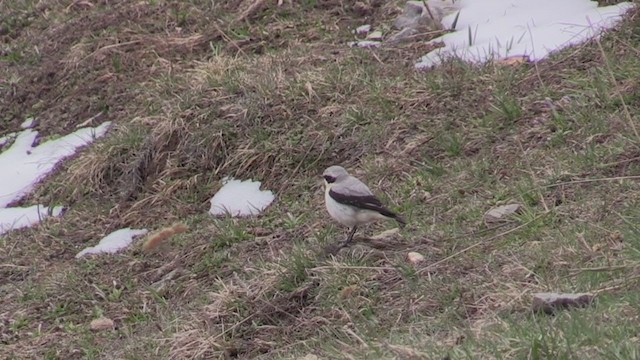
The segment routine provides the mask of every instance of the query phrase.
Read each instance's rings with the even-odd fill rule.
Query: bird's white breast
[[[327,210],[331,217],[343,225],[351,227],[368,223],[378,219],[385,218],[377,212],[363,209],[358,209],[352,206],[341,204],[334,200],[329,194],[330,186],[326,186],[325,193],[325,203]]]
[[[356,225],[356,212],[353,207],[341,204],[334,200],[329,194],[330,187],[327,186],[325,193],[325,202],[326,208],[331,217],[340,223],[346,226],[351,227]]]

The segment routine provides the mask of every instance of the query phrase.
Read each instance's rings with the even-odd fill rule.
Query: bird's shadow
[[[323,249],[325,255],[337,255],[342,249],[346,249],[356,245],[363,245],[378,250],[399,250],[409,248],[410,244],[401,240],[402,238],[398,233],[393,233],[385,237],[375,236],[371,237],[363,236],[354,237],[352,241],[348,244],[344,244],[343,242],[328,244]]]

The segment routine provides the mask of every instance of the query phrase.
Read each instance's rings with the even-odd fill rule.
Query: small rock
[[[425,260],[425,257],[421,254],[417,252],[410,252],[407,254],[407,258],[413,265],[417,265],[421,263]]]
[[[110,319],[105,317],[100,317],[102,318],[95,319],[91,321],[90,325],[90,329],[94,331],[96,331],[109,330],[114,328],[114,324],[113,320]]]
[[[584,307],[591,304],[595,296],[595,295],[588,293],[578,293],[574,294],[570,293],[535,293],[533,298],[532,307],[532,311],[537,312],[542,311],[547,314],[551,314],[558,310],[566,309],[574,307]]]
[[[419,33],[417,29],[409,27],[407,27],[396,33],[390,36],[387,40],[388,43],[394,43],[401,42],[406,40],[410,37],[414,35]]]
[[[485,223],[494,223],[503,221],[509,216],[515,213],[520,209],[521,205],[517,204],[509,204],[507,205],[499,206],[490,210],[485,213],[484,217]]]
[[[409,27],[415,27],[419,24],[424,12],[426,12],[425,6],[416,1],[408,1],[405,5],[403,12],[394,22],[394,27],[398,29],[403,29]]]
[[[363,25],[356,28],[355,31],[356,34],[367,34],[371,29],[371,25],[367,24],[365,25]]]
[[[298,360],[317,360],[319,359],[318,356],[317,356],[313,354],[308,354],[303,357],[298,358]]]
[[[350,42],[347,44],[351,47],[359,47],[364,48],[379,47],[381,44],[381,42],[376,41],[364,40],[362,41],[356,41]]]
[[[382,232],[376,235],[370,237],[369,240],[381,240],[393,238],[400,232],[400,228],[394,228]]]

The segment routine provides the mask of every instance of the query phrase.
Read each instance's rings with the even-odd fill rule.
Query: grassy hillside
[[[63,165],[22,204],[44,203],[70,206],[64,217],[0,237],[0,358],[65,359],[313,358],[484,359],[639,359],[640,282],[640,11],[629,13],[625,23],[599,40],[564,51],[536,65],[474,67],[451,61],[434,70],[415,72],[412,63],[429,48],[418,40],[373,50],[347,48],[353,27],[367,23],[386,29],[398,14],[403,1],[244,1],[47,1],[17,0],[0,2],[0,134],[17,130],[27,116],[35,116],[43,138],[67,133],[79,126],[114,121],[110,134]],[[347,231],[331,222],[324,209],[320,173],[334,163],[348,168],[410,222],[397,236],[383,241],[361,241],[331,257],[324,247],[343,239]],[[262,216],[248,219],[215,218],[207,214],[210,199],[225,175],[260,180],[278,199]],[[191,228],[149,254],[136,246],[114,256],[74,259],[78,251],[119,227],[159,229],[181,220]],[[598,293],[594,306],[547,316],[530,312],[532,293],[547,291]],[[519,203],[524,209],[504,223],[484,223],[483,214],[497,205]],[[115,321],[115,331],[90,331],[88,323],[103,315]],[[390,222],[370,226],[357,234],[360,240],[395,226]],[[427,261],[415,268],[405,257],[410,250],[422,253]]]

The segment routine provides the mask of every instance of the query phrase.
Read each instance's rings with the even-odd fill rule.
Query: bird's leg
[[[350,244],[357,229],[357,226],[353,226],[347,238],[344,242],[340,244],[340,248],[348,246]]]

